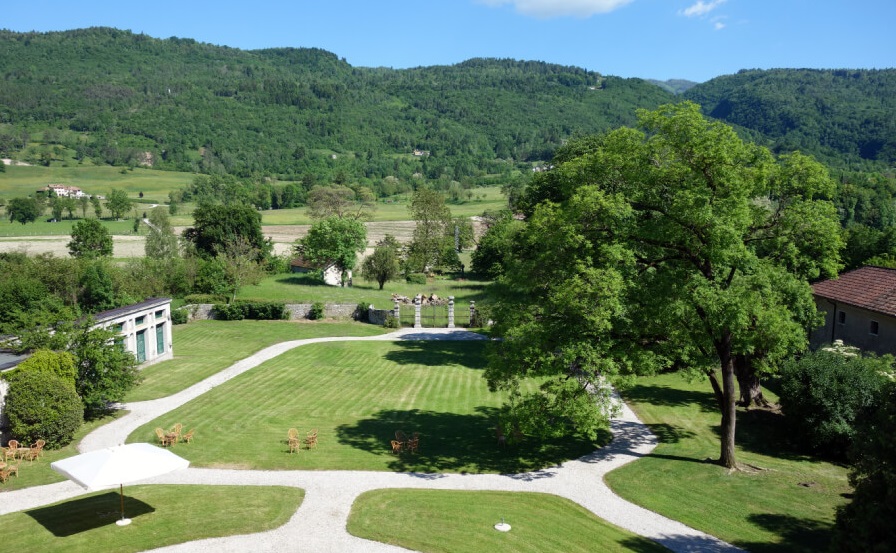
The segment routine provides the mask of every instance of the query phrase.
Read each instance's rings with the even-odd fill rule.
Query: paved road
[[[345,527],[352,504],[359,494],[369,490],[388,488],[426,488],[431,489],[524,491],[550,493],[570,499],[610,522],[681,553],[742,551],[715,538],[625,501],[610,491],[603,481],[603,474],[649,453],[656,445],[656,439],[627,406],[621,404],[621,414],[610,423],[614,438],[609,445],[581,458],[534,472],[510,475],[425,474],[353,471],[257,471],[190,468],[150,480],[145,483],[232,485],[278,485],[299,487],[305,490],[305,499],[291,519],[280,528],[256,534],[199,540],[153,550],[157,552],[272,552],[288,551],[316,553],[337,552],[397,552],[405,549],[349,536]],[[370,337],[336,337],[289,341],[271,346],[172,396],[123,406],[129,414],[92,432],[82,440],[78,450],[85,452],[123,443],[128,435],[140,426],[210,390],[214,387],[291,349],[313,343],[355,340],[483,340],[484,336],[460,329],[403,329],[393,333]],[[82,495],[86,492],[74,483],[65,482],[3,493],[0,514],[29,509]]]

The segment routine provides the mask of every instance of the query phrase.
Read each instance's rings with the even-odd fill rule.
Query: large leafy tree
[[[119,338],[116,331],[100,327],[92,327],[93,321],[85,320],[74,329],[70,338],[69,351],[75,356],[78,373],[75,384],[84,406],[86,418],[105,414],[112,404],[122,400],[127,392],[140,382],[135,356],[113,341]]]
[[[420,271],[433,268],[444,264],[445,251],[454,251],[453,229],[451,213],[441,192],[428,188],[420,188],[414,193],[409,206],[409,211],[416,224],[408,254],[408,262],[411,266],[411,270]]]
[[[111,257],[113,253],[113,241],[111,235],[106,227],[96,219],[84,219],[76,223],[72,229],[71,240],[67,246],[72,257],[83,258]]]
[[[332,216],[314,223],[309,230],[308,234],[297,243],[297,252],[313,263],[322,267],[333,262],[341,274],[341,280],[344,285],[346,272],[354,268],[358,252],[362,251],[366,245],[366,227],[357,219]]]
[[[371,255],[364,259],[362,266],[362,274],[365,279],[377,282],[381,291],[383,289],[385,282],[395,279],[400,273],[401,248],[395,237],[387,233],[382,241],[377,243],[376,247]]]
[[[670,367],[686,368],[707,376],[722,415],[720,464],[735,468],[735,430],[738,375],[747,390],[755,390],[758,374],[806,346],[807,328],[818,321],[807,280],[837,274],[840,235],[834,206],[824,199],[833,193],[833,185],[822,165],[796,153],[776,159],[766,149],[742,141],[729,126],[704,119],[696,104],[686,103],[639,112],[640,130],[624,128],[567,147],[526,199],[530,214],[526,227],[515,240],[517,253],[499,281],[505,293],[495,308],[499,331],[504,337],[486,374],[491,387],[511,389],[511,410],[536,430],[592,431],[605,412],[595,399],[607,398],[604,385],[631,373]],[[524,396],[516,390],[521,376],[550,376],[538,394]]]
[[[133,203],[124,190],[118,189],[113,189],[109,194],[106,200],[106,207],[115,219],[121,219],[132,207]]]
[[[22,198],[12,198],[6,207],[6,211],[10,221],[18,222],[24,225],[29,222],[34,222],[40,215],[40,206],[37,200],[32,197],[24,197]]]
[[[224,253],[227,244],[239,239],[245,240],[256,251],[256,261],[264,261],[273,249],[270,241],[264,238],[261,228],[261,216],[252,206],[241,204],[220,205],[216,204],[202,204],[194,210],[194,227],[184,230],[184,238],[195,246],[197,252],[204,257],[210,258]]]

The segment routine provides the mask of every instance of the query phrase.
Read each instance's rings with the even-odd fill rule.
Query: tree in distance
[[[272,251],[272,243],[264,238],[261,228],[261,216],[252,206],[243,204],[201,204],[194,212],[194,226],[185,230],[183,235],[186,241],[194,245],[200,256],[212,258],[225,251],[226,245],[239,237],[244,239],[251,245],[256,257],[256,261],[263,262]]]
[[[169,220],[168,213],[163,208],[157,208],[149,211],[148,224],[149,230],[146,238],[145,247],[145,253],[146,257],[154,259],[170,259],[178,256],[179,250],[178,237],[174,232]]]
[[[117,189],[113,189],[108,196],[106,200],[106,207],[110,212],[112,217],[117,220],[122,218],[132,207],[133,203],[124,190]]]
[[[447,251],[454,250],[453,228],[451,213],[446,203],[444,195],[435,190],[427,188],[420,188],[414,193],[409,206],[409,211],[416,224],[412,241],[408,249],[407,263],[409,272],[421,272],[445,265],[444,258]]]
[[[25,197],[23,198],[13,198],[6,207],[7,216],[11,222],[18,222],[24,225],[27,223],[36,221],[41,212],[38,202],[34,197]]]
[[[381,291],[384,287],[384,284],[388,281],[393,280],[399,276],[400,272],[401,247],[393,235],[386,234],[382,241],[377,243],[373,253],[362,261],[362,275],[365,280],[377,282]]]
[[[830,200],[835,186],[822,165],[798,153],[775,158],[766,148],[743,142],[729,126],[704,119],[697,104],[683,103],[637,113],[642,130],[621,128],[603,135],[570,142],[553,161],[554,169],[537,175],[520,204],[526,206],[526,227],[513,237],[513,253],[500,278],[493,316],[501,339],[485,375],[491,388],[510,391],[507,411],[527,432],[593,434],[606,420],[610,384],[623,384],[635,373],[680,368],[708,378],[722,417],[720,465],[737,469],[735,453],[736,406],[739,380],[743,396],[753,397],[761,374],[773,371],[780,361],[806,348],[808,329],[819,322],[808,280],[837,274],[842,243],[836,211]],[[538,393],[521,394],[517,384],[527,375],[548,378]]]
[[[334,216],[342,218],[352,218],[362,220],[369,219],[376,206],[374,194],[367,187],[359,187],[357,191],[342,185],[332,185],[330,186],[315,186],[307,195],[307,201],[309,216],[316,220]]]
[[[113,241],[111,235],[104,225],[97,220],[92,218],[78,221],[73,227],[71,235],[72,239],[68,244],[69,253],[72,257],[83,258],[111,257],[113,253]]]
[[[366,228],[359,220],[352,218],[341,218],[337,216],[331,216],[313,224],[306,236],[298,241],[296,245],[296,253],[321,268],[333,263],[340,272],[342,285],[344,286],[347,272],[355,267],[358,252],[362,251],[366,246]]]

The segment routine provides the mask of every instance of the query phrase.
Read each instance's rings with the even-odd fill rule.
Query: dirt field
[[[0,238],[0,252],[23,251],[31,255],[50,253],[60,257],[69,255],[67,245],[71,237],[66,235],[19,238]],[[392,234],[401,242],[409,242],[412,236],[415,223],[411,221],[394,221],[392,222],[377,222],[365,223],[368,234],[368,250],[365,255],[372,251],[372,247],[387,234]],[[275,253],[279,255],[290,252],[296,239],[306,236],[310,225],[284,225],[280,226],[262,226],[264,236],[272,238]],[[140,257],[144,255],[145,236],[113,236],[114,258]],[[184,229],[175,227],[175,232],[180,234]]]

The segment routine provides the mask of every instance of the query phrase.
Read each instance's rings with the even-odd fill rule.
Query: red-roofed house
[[[887,353],[896,354],[896,269],[868,266],[842,274],[838,279],[823,281],[812,285],[818,311],[825,312],[825,324],[811,335],[811,344],[814,348],[840,340],[849,345],[882,354]]]

